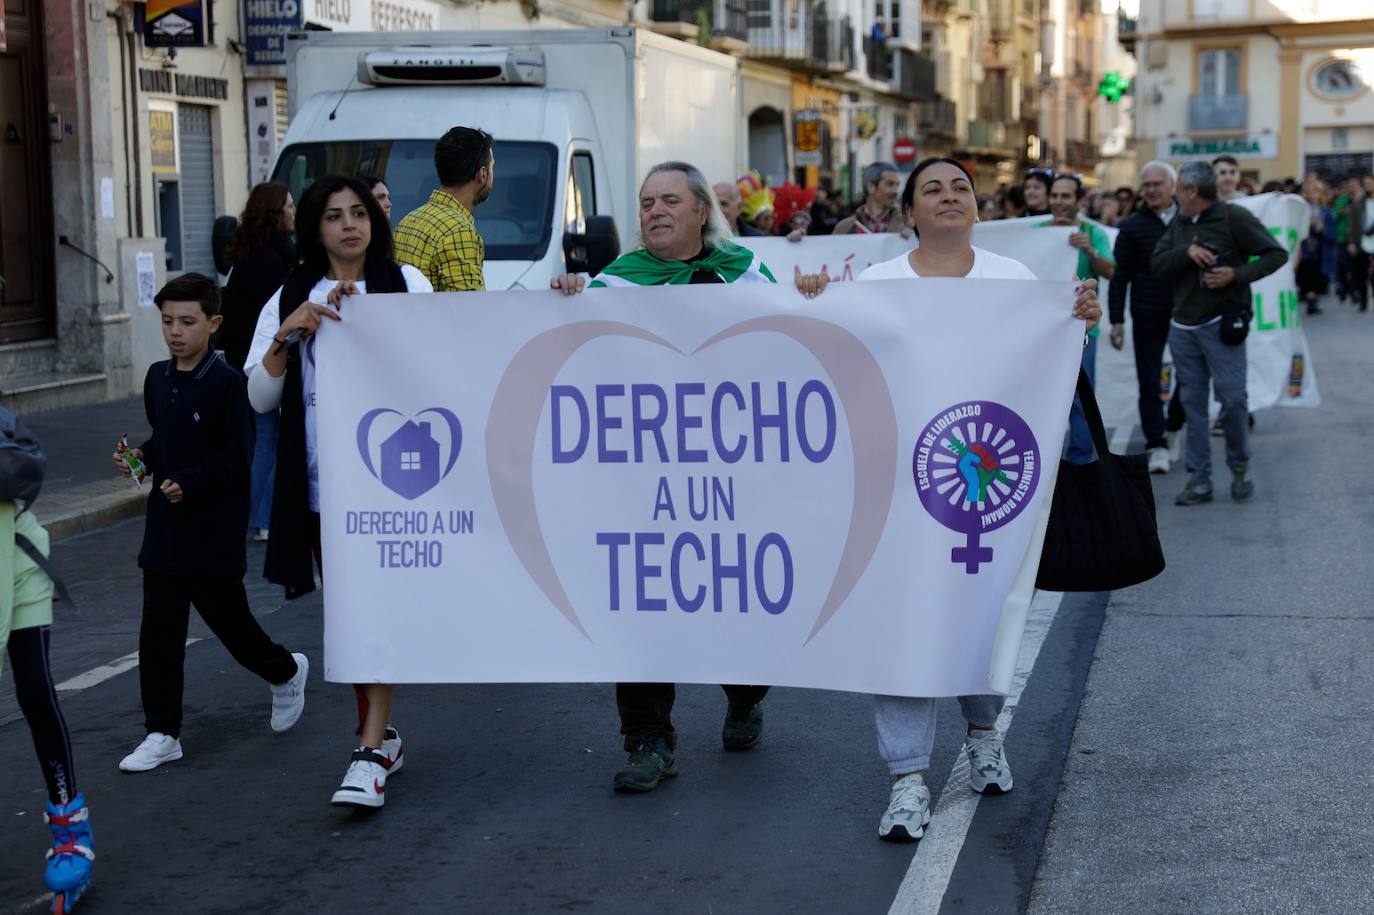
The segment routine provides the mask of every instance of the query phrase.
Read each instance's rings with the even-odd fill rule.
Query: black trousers
[[[1361,311],[1366,310],[1368,306],[1368,286],[1370,263],[1370,255],[1359,249],[1356,254],[1349,256],[1349,290],[1353,301]]]
[[[621,683],[616,685],[616,695],[625,749],[629,752],[643,737],[664,737],[671,747],[676,747],[678,738],[671,722],[671,712],[675,699],[675,683]],[[768,686],[722,685],[731,706],[741,709],[751,708],[763,700],[769,688]]]
[[[1163,352],[1168,340],[1170,325],[1170,315],[1141,315],[1132,310],[1132,340],[1138,383],[1138,409],[1147,449],[1167,446],[1166,431],[1178,431],[1184,424],[1184,415],[1177,389],[1168,407],[1167,430],[1165,406],[1159,396],[1159,391]]]
[[[147,732],[157,731],[179,738],[184,686],[184,659],[190,607],[193,603],[202,618],[238,663],[271,684],[284,684],[296,674],[297,664],[289,652],[269,638],[252,614],[241,577],[196,577],[171,575],[144,570],[144,599],[139,648],[140,685]]]
[[[57,806],[67,805],[78,793],[69,734],[58,702],[54,683],[48,661],[50,629],[47,625],[13,630],[8,645],[8,654],[12,665],[17,701],[29,727],[51,803]]]

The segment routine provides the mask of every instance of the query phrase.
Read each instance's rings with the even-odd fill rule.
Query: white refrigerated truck
[[[741,173],[739,72],[734,58],[629,26],[597,29],[399,33],[297,32],[286,39],[290,124],[272,174],[297,196],[316,177],[336,171],[380,176],[394,198],[393,223],[427,199],[434,186],[433,147],[438,137],[455,125],[481,127],[495,137],[496,177],[493,195],[474,211],[486,247],[485,280],[488,289],[547,288],[550,278],[569,269],[599,269],[607,259],[611,220],[627,249],[637,234],[637,190],[646,170],[659,161],[678,158],[699,166],[712,181],[732,180]]]

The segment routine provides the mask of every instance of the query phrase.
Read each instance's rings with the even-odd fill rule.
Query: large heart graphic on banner
[[[867,569],[886,525],[896,479],[897,421],[888,385],[874,356],[858,338],[838,325],[812,317],[777,315],[746,320],[727,328],[693,349],[691,356],[725,340],[751,333],[767,332],[785,335],[806,348],[829,374],[844,409],[853,450],[854,474],[850,519],[836,574],[807,640],[814,637],[837,612]],[[536,511],[533,477],[534,443],[543,406],[553,381],[573,354],[593,339],[617,336],[647,341],[684,356],[689,355],[668,341],[641,328],[615,321],[580,321],[549,330],[530,340],[512,359],[494,395],[486,431],[487,464],[496,509],[513,550],[533,580],[564,617],[590,640],[556,571]]]

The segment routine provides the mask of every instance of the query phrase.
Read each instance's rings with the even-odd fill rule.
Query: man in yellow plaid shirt
[[[476,228],[472,210],[489,197],[494,183],[493,137],[479,129],[455,126],[436,143],[434,158],[440,187],[432,192],[428,201],[407,215],[398,223],[394,237],[396,261],[411,265],[425,274],[436,292],[484,290],[483,268],[484,244]]]

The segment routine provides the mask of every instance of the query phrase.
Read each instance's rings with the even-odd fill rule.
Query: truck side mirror
[[[593,215],[585,218],[584,232],[567,231],[564,235],[563,246],[567,271],[573,273],[585,273],[595,276],[619,256],[620,246],[618,231],[612,217],[607,215]]]

